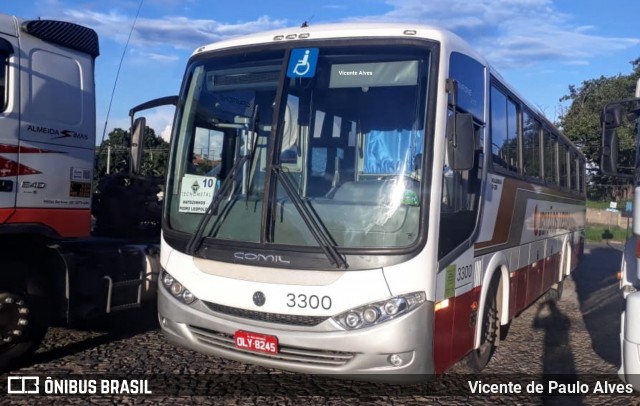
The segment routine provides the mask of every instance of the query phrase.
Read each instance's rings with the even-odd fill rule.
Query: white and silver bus
[[[188,62],[174,121],[164,214],[158,311],[162,330],[169,342],[225,358],[303,373],[348,374],[376,374],[394,380],[443,372],[465,356],[476,371],[485,367],[509,321],[546,292],[559,297],[563,280],[575,267],[584,242],[585,160],[577,148],[504,82],[482,57],[455,35],[435,27],[394,24],[343,24],[285,29],[219,42],[198,48]]]

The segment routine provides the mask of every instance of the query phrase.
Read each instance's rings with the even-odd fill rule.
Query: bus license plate
[[[239,330],[235,332],[234,339],[236,348],[256,352],[271,354],[278,354],[278,338],[275,336]]]

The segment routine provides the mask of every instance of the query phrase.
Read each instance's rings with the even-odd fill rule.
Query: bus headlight
[[[344,320],[345,324],[350,328],[356,328],[359,326],[361,322],[361,318],[359,314],[355,312],[350,312],[345,316]]]
[[[188,305],[194,302],[197,298],[178,281],[167,272],[163,270],[161,281],[162,286],[174,297],[183,303]]]
[[[426,301],[426,296],[425,292],[415,292],[408,294],[394,297],[387,300],[373,303],[353,309],[333,317],[334,320],[343,327],[350,330],[357,329],[379,324],[393,319],[409,312],[417,307]]]

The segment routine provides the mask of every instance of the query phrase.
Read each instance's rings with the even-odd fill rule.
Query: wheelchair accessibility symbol
[[[289,63],[287,71],[287,77],[298,78],[304,78],[313,77],[315,74],[318,56],[318,48],[305,48],[300,49],[294,49],[291,51]]]

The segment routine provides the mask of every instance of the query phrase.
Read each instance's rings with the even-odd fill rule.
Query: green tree
[[[129,132],[119,128],[115,128],[109,133],[108,137],[98,148],[96,162],[95,180],[102,178],[107,172],[107,166],[109,166],[109,173],[127,172],[129,169],[131,136]],[[169,144],[160,137],[156,135],[154,130],[146,126],[143,141],[143,157],[141,169],[141,176],[164,177],[167,169],[168,159]]]
[[[162,189],[167,168],[169,144],[155,134],[153,129],[146,127],[143,139],[143,155],[140,176],[129,176],[131,134],[129,132],[119,128],[112,130],[107,140],[104,141],[97,151],[95,184],[92,211],[96,221],[94,233],[102,236],[136,238],[134,237],[155,238],[160,235],[161,202],[158,194]],[[106,173],[109,165],[109,174]]]
[[[633,97],[637,80],[640,76],[640,58],[631,62],[632,72],[627,75],[619,75],[608,77],[602,76],[598,78],[584,81],[580,86],[569,85],[569,93],[561,98],[560,101],[571,101],[570,107],[559,117],[559,124],[568,138],[581,149],[591,167],[599,167],[600,157],[601,135],[600,117],[603,107],[609,102]],[[619,181],[595,172],[591,177],[590,182],[601,187],[590,187],[591,198],[615,198],[618,188],[614,187]],[[620,138],[620,166],[629,166],[634,153],[634,136],[632,132],[622,130],[619,132]]]

